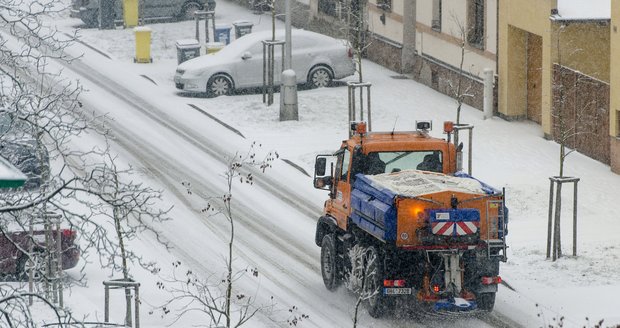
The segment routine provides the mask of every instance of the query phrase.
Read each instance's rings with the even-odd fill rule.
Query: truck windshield
[[[441,173],[443,170],[443,157],[441,151],[396,151],[394,152],[372,152],[367,155],[366,161],[367,165],[361,172],[369,175],[397,172],[403,170],[421,170]]]

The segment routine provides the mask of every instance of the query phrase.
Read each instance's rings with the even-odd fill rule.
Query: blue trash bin
[[[232,27],[229,25],[216,25],[215,28],[214,42],[220,42],[226,45],[230,43],[230,34]]]

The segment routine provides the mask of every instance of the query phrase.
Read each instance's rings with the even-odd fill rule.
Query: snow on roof
[[[408,197],[415,197],[427,194],[445,191],[451,191],[465,193],[486,194],[481,183],[474,179],[470,178],[458,177],[428,172],[413,170],[405,170],[397,173],[388,173],[366,176],[374,183],[391,190],[400,195]]]
[[[558,0],[557,7],[558,5],[558,14],[554,16],[554,18],[564,20],[587,20],[606,19],[610,19],[611,15],[611,0]]]

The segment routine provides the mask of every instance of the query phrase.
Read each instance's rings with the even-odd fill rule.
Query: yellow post
[[[139,7],[138,0],[123,0],[123,11],[124,23],[125,27],[133,27],[138,25],[139,15]]]
[[[152,63],[152,59],[150,55],[151,37],[151,29],[148,27],[141,26],[139,27],[135,27],[134,30],[136,41],[136,55],[133,62],[144,63]]]

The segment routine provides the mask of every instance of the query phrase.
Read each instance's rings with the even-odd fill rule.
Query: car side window
[[[248,48],[246,51],[251,53],[253,57],[260,56],[262,56],[263,50],[263,46],[262,42],[259,41]]]
[[[295,49],[304,49],[312,47],[314,47],[317,41],[311,38],[303,37],[299,37],[294,40],[293,45]]]

